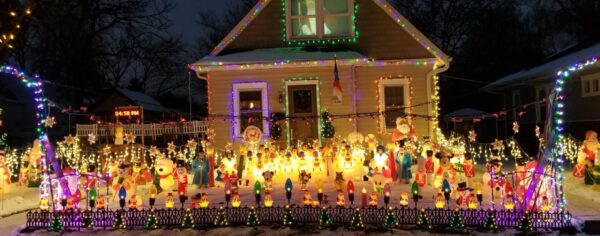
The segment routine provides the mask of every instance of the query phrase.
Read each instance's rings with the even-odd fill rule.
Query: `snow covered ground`
[[[26,221],[24,212],[36,208],[39,203],[39,194],[37,189],[17,187],[13,185],[7,190],[2,199],[3,204],[0,210],[0,235],[15,235],[19,233]],[[583,220],[600,220],[600,199],[598,199],[600,189],[584,185],[582,179],[574,179],[569,171],[567,173],[564,187],[567,194],[567,209],[575,217],[574,224],[581,224]],[[196,233],[209,233],[213,235],[238,235],[259,234],[279,235],[302,234],[307,233],[305,229],[274,229],[270,227],[260,227],[256,230],[246,227],[234,229],[230,228],[219,228],[208,231],[192,231]],[[272,193],[274,205],[283,205],[287,203],[283,186],[286,178],[290,177],[294,182],[294,187],[292,199],[292,203],[299,204],[304,195],[297,183],[297,176],[276,176],[273,183],[274,189]],[[323,191],[328,197],[330,205],[334,205],[337,196],[333,181],[333,176],[317,175],[311,179],[308,186],[314,200],[316,200],[316,186],[319,179],[323,180],[324,187]],[[217,206],[220,202],[224,202],[224,192],[222,187],[208,189],[204,188],[200,189],[190,185],[188,189],[188,196],[203,192],[207,193],[212,206]],[[356,191],[355,204],[361,200],[360,192],[364,186],[370,194],[373,189],[372,182],[366,182],[352,178],[358,173],[348,173],[344,175],[346,180],[353,179]],[[419,203],[419,207],[433,207],[434,197],[437,190],[431,186],[425,186],[421,191],[423,198]],[[410,193],[411,184],[397,183],[391,183],[392,195],[391,205],[398,205],[400,193],[405,192]],[[242,185],[240,191],[242,205],[255,205],[252,180],[248,186]],[[323,230],[314,232],[326,235],[360,235],[365,233],[350,232],[340,227],[334,231]],[[155,231],[139,231],[127,232],[133,235],[164,235],[163,230]],[[148,205],[147,195],[148,189],[144,187],[139,187],[137,194],[143,196],[144,208]],[[166,191],[157,196],[156,207],[164,207]],[[97,231],[95,235],[123,235],[123,232],[115,231]],[[168,232],[172,235],[188,235],[191,231],[174,229]],[[411,230],[409,234],[428,235],[430,233]],[[43,229],[32,233],[27,235],[48,234]],[[71,232],[64,235],[82,235],[90,232]],[[118,202],[113,200],[108,207],[113,209],[118,206]],[[488,199],[489,195],[484,187],[484,199]],[[383,207],[383,197],[379,196],[379,204]],[[369,232],[379,234],[385,234],[390,232]],[[509,230],[502,232],[509,234],[514,231]],[[346,195],[346,205],[350,204]],[[99,195],[106,194],[100,190]],[[397,233],[408,232],[399,230]],[[490,201],[484,200],[484,204]]]

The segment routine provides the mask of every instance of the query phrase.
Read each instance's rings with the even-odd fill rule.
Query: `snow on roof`
[[[555,59],[543,64],[514,73],[503,77],[489,84],[482,88],[485,91],[496,91],[506,87],[510,87],[518,82],[523,82],[532,79],[538,78],[545,79],[552,78],[557,71],[578,62],[583,61],[595,56],[600,55],[600,41],[590,46]]]
[[[204,66],[213,65],[217,65],[214,63],[223,63],[223,65],[232,64],[261,63],[267,63],[287,61],[304,61],[327,60],[332,60],[336,55],[338,59],[362,59],[367,57],[357,52],[351,51],[324,52],[320,51],[306,51],[301,48],[296,48],[293,47],[289,48],[278,48],[258,49],[247,51],[216,56],[206,56],[200,60],[191,65],[200,65]]]
[[[175,110],[165,107],[152,97],[146,94],[139,92],[119,88],[118,91],[129,99],[131,100],[139,106],[141,106],[145,111],[164,112],[176,112]]]
[[[463,108],[450,113],[444,115],[444,119],[448,119],[453,117],[466,118],[480,117],[484,115],[489,115],[489,113],[479,110],[471,108]]]

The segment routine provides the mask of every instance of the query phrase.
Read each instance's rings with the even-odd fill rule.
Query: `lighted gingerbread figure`
[[[443,180],[446,179],[450,184],[454,184],[456,179],[456,171],[455,171],[453,166],[450,161],[450,160],[453,156],[454,155],[443,152],[440,152],[435,155],[436,158],[439,159],[440,165],[435,173],[435,177],[434,186],[437,188],[441,187]]]
[[[336,206],[340,207],[344,207],[345,205],[345,194],[342,192],[338,192],[337,196],[336,205]]]
[[[377,192],[373,191],[372,191],[369,198],[368,206],[371,207],[377,207],[378,203],[378,199]]]
[[[173,194],[172,192],[168,192],[165,203],[165,208],[169,209],[173,208],[175,203],[174,199]]]
[[[407,118],[399,117],[397,118],[396,119],[396,128],[392,133],[392,142],[395,143],[400,140],[404,139],[410,141],[408,142],[412,142],[416,141],[417,137],[416,131],[414,129],[410,124],[410,122]]]
[[[302,203],[303,206],[311,206],[313,202],[312,197],[309,191],[307,190],[302,190],[304,191],[304,195],[301,203]]]
[[[175,180],[173,176],[173,161],[170,159],[164,158],[160,158],[156,160],[155,164],[155,168],[154,168],[159,179],[159,185],[163,191],[170,191],[175,183]]]
[[[96,204],[97,211],[98,210],[100,211],[105,210],[105,197],[101,196],[98,196]]]

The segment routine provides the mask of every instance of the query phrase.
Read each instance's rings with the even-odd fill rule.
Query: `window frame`
[[[581,76],[581,81],[582,87],[581,91],[582,97],[588,97],[599,96],[600,94],[600,73],[595,73],[593,74],[592,74]],[[590,89],[587,92],[586,89]]]
[[[403,77],[392,77],[394,78],[380,79],[379,84],[379,102],[378,100],[379,106],[379,114],[384,114],[379,117],[380,123],[380,129],[386,133],[392,132],[395,128],[388,128],[386,124],[385,115],[385,87],[397,87],[402,86],[403,90],[403,95],[404,111],[407,115],[409,113],[410,99],[410,79]]]
[[[285,0],[285,21],[286,40],[319,40],[338,39],[351,38],[355,37],[355,27],[354,16],[355,12],[354,9],[355,5],[354,0],[346,0],[348,5],[348,13],[338,13],[328,14],[324,13],[324,5],[323,0],[315,0],[315,15],[295,16],[291,15],[291,0]],[[326,16],[338,17],[341,16],[348,16],[348,35],[332,35],[326,36],[324,31],[325,19]],[[316,27],[317,33],[313,36],[293,36],[292,20],[306,18],[310,18],[315,16],[316,20]]]
[[[549,99],[549,97],[551,93],[553,88],[552,83],[547,83],[545,84],[539,85],[535,87],[535,95],[536,101],[541,101],[543,98],[540,97],[540,91],[544,91],[546,95],[546,99]],[[548,100],[547,100],[545,104],[539,103],[539,102],[535,104],[536,112],[536,122],[540,123],[545,122],[546,118],[542,120],[542,107],[543,105],[546,109],[546,114],[548,110]]]
[[[240,103],[240,92],[261,91],[261,103],[262,117],[268,117],[268,109],[269,105],[268,96],[268,86],[267,82],[249,82],[247,83],[238,83],[234,84],[232,89],[233,97],[233,115],[235,119],[233,130],[235,137],[241,137],[243,134],[241,128]],[[267,119],[262,119],[263,124],[262,127],[263,137],[269,136],[269,129]]]

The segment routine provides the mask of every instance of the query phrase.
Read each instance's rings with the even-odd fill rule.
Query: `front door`
[[[311,143],[313,139],[318,138],[318,129],[319,121],[317,108],[316,85],[290,85],[288,88],[288,109],[290,118],[290,130],[291,144],[295,146],[299,142],[304,142]]]

